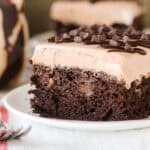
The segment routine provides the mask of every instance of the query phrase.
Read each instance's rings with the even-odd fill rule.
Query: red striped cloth
[[[7,124],[8,120],[8,114],[7,110],[3,107],[0,107],[0,112],[2,121],[6,122]],[[7,150],[7,143],[5,142],[0,142],[0,150]]]

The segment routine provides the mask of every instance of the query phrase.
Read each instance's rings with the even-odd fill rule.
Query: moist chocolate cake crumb
[[[150,35],[138,30],[136,30],[132,27],[120,28],[116,28],[111,26],[101,25],[94,25],[90,27],[80,27],[76,29],[70,30],[63,33],[58,34],[55,36],[50,37],[48,40],[50,42],[62,43],[63,42],[74,42],[88,44],[97,44],[107,49],[109,49],[108,52],[119,52],[117,51],[123,52],[134,53],[138,53],[142,55],[146,55],[146,52],[142,47],[150,48]],[[140,48],[137,46],[141,46]]]
[[[30,91],[30,93],[34,94],[34,98],[31,101],[31,105],[35,113],[38,113],[42,116],[53,118],[69,119],[80,120],[99,121],[100,120],[104,121],[115,120],[121,120],[140,119],[148,117],[150,113],[150,78],[143,77],[140,81],[133,81],[130,88],[126,88],[124,81],[119,81],[114,77],[106,74],[102,72],[95,73],[90,71],[84,71],[78,68],[66,68],[56,67],[52,69],[51,68],[39,65],[34,65],[33,69],[34,73],[31,79],[33,85],[35,85],[35,89]]]
[[[79,26],[71,24],[67,25],[65,25],[60,22],[53,20],[52,19],[52,24],[54,25],[52,25],[54,32],[55,30],[57,35],[58,33],[58,35],[62,33],[69,32],[71,30],[78,28]]]

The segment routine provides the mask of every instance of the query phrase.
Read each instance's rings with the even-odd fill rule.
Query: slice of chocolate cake
[[[24,57],[24,50],[27,44],[28,34],[27,24],[26,21],[23,11],[23,0],[18,0],[20,1],[14,0],[0,0],[0,47],[0,88],[4,86],[10,79],[12,79],[20,69],[23,63]]]
[[[144,15],[143,9],[139,2],[136,0],[132,0],[128,1],[124,0],[113,0],[115,1],[109,0],[98,0],[94,1],[84,0],[77,0],[73,1],[73,0],[68,1],[64,0],[60,0],[62,1],[57,1],[52,4],[50,14],[51,18],[56,22],[56,30],[57,32],[61,32],[75,28],[82,25],[89,26],[96,24],[102,25],[102,24],[118,26],[125,26],[132,25],[136,28],[141,29],[143,25],[143,13]]]
[[[117,29],[106,26],[97,26],[97,25],[90,27],[81,27],[75,30],[49,38],[50,43],[48,44],[37,46],[31,61],[33,65],[33,74],[31,78],[32,84],[36,88],[30,91],[34,96],[30,103],[34,112],[38,113],[42,116],[65,119],[86,120],[94,120],[96,121],[101,120],[105,121],[112,120],[116,120],[139,119],[148,117],[150,113],[150,48],[150,35],[143,33],[132,28],[124,29]]]

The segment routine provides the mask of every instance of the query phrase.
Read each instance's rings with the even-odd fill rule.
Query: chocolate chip
[[[56,36],[55,39],[56,44],[57,43],[61,43],[63,41],[62,37],[60,37]]]
[[[119,46],[119,43],[116,41],[112,39],[109,41],[110,46],[117,47]]]
[[[126,42],[124,49],[125,47],[125,50],[129,51],[130,49],[131,51],[131,45],[130,45],[127,43]]]
[[[122,39],[123,43],[127,43],[129,41],[129,37],[128,36],[124,36]]]
[[[71,30],[69,33],[70,36],[77,36],[78,34],[78,30],[74,29],[76,30]]]
[[[115,34],[116,35],[113,35],[112,39],[116,41],[120,40],[120,37],[119,36]]]
[[[131,32],[131,36],[137,36],[141,35],[141,32],[140,31],[132,30]]]
[[[84,33],[83,38],[84,40],[89,38],[90,36],[91,35],[87,32],[88,33]]]
[[[78,28],[68,31],[64,32],[63,34],[61,33],[55,36],[49,38],[48,41],[51,42],[61,43],[62,42],[74,42],[88,44],[97,44],[105,48],[106,49],[110,49],[109,52],[119,52],[138,53],[144,55],[146,54],[146,51],[143,49],[138,47],[138,46],[150,48],[150,34],[145,34],[144,32],[135,30],[133,27],[126,27],[128,26],[122,27],[117,27],[102,25],[94,25],[90,27],[88,27],[82,26]]]
[[[48,40],[48,42],[55,42],[55,36],[51,36]]]
[[[143,40],[149,40],[149,36],[148,35],[144,33],[145,34],[142,34],[140,39]]]
[[[65,33],[64,33],[62,37],[64,39],[70,39],[70,38],[69,34]]]
[[[101,41],[105,41],[107,38],[105,34],[101,34],[103,35],[100,35],[99,40]]]
[[[115,34],[116,36],[116,30],[114,29],[108,32],[109,39],[110,38],[112,38]]]
[[[74,36],[74,41],[78,43],[82,42],[82,41],[81,37],[77,36],[75,38]]]
[[[100,35],[93,35],[91,39],[91,42],[94,43],[99,43],[100,41]]]
[[[98,29],[98,33],[101,34],[103,33],[103,29],[104,29],[101,25]]]

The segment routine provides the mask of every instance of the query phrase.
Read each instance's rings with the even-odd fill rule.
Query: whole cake
[[[57,33],[58,32],[63,32],[67,30],[73,29],[77,27],[82,25],[86,26],[90,26],[96,24],[102,25],[102,24],[118,26],[120,27],[125,26],[131,25],[140,30],[143,26],[143,16],[144,12],[142,7],[140,3],[136,0],[59,0],[61,1],[56,1],[52,4],[50,14],[50,15],[53,21],[54,20]]]
[[[42,116],[65,119],[86,120],[92,120],[96,121],[101,120],[105,121],[112,120],[116,120],[139,119],[148,117],[150,113],[150,66],[149,68],[150,60],[150,35],[144,33],[136,30],[130,27],[126,29],[120,29],[102,25],[103,26],[96,25],[89,27],[81,27],[50,38],[48,44],[40,45],[36,47],[34,54],[31,60],[33,67],[33,74],[31,78],[32,84],[35,88],[30,91],[34,96],[31,100],[31,105],[34,112],[38,113]]]
[[[0,47],[0,88],[4,86],[10,79],[12,79],[20,69],[23,63],[24,57],[24,50],[26,46],[28,37],[28,32],[26,20],[23,11],[23,0],[0,0]]]

